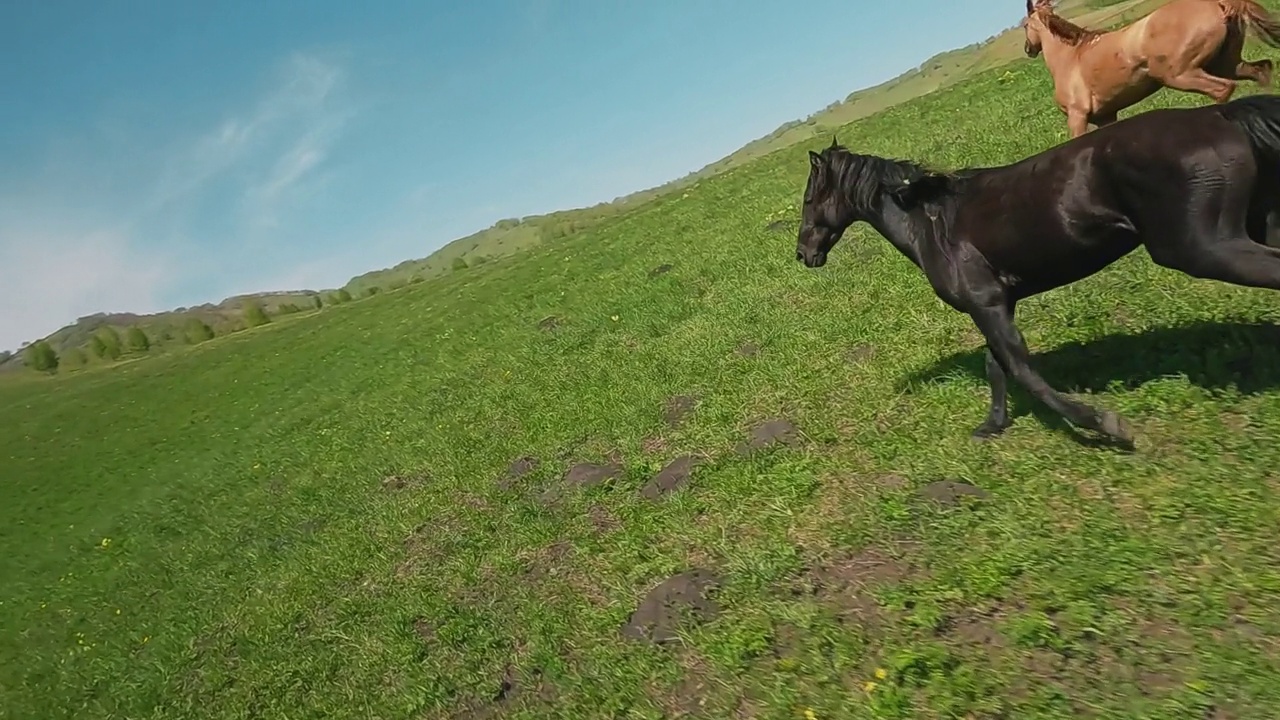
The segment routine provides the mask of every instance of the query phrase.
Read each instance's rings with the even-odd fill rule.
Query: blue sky
[[[593,204],[680,177],[791,121],[917,65],[936,52],[984,39],[1021,19],[1022,4],[974,0],[733,0],[382,0],[376,3],[276,0],[206,2],[9,2],[0,7],[0,84],[6,95],[0,137],[0,349],[42,336],[82,315],[100,311],[148,312],[211,301],[246,291],[338,287],[353,275],[417,257],[501,219]]]

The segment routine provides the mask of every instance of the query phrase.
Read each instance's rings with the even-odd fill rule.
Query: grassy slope
[[[675,181],[588,208],[566,210],[518,220],[510,219],[451,242],[424,258],[406,260],[393,267],[368,272],[354,277],[343,287],[358,299],[372,289],[393,290],[417,280],[434,278],[451,272],[459,259],[471,265],[514,255],[544,242],[561,240],[566,236],[630,213],[659,197],[690,189],[705,179],[814,137],[829,135],[832,129],[1022,57],[1023,33],[1018,27],[998,34],[984,43],[937,54],[917,68],[877,86],[861,90],[809,117],[789,123],[721,159]],[[137,325],[153,338],[155,350],[183,346],[181,326],[188,317],[198,317],[213,327],[218,334],[237,332],[244,327],[241,298],[229,298],[221,303],[147,316],[116,316],[111,324],[123,335],[128,326]],[[1156,0],[1062,0],[1058,12],[1092,27],[1109,27],[1131,20],[1164,1]],[[64,370],[78,367],[72,348],[85,348],[89,335],[102,320],[91,318],[65,327],[45,338],[64,359]],[[271,314],[283,303],[311,306],[296,292],[266,292],[259,297]],[[20,355],[10,362],[0,361],[0,371],[20,369]],[[160,339],[167,335],[176,338],[172,343]]]
[[[1280,352],[1271,326],[1280,316],[1274,294],[1190,280],[1133,255],[1099,276],[1019,306],[1022,326],[1050,380],[1127,415],[1140,433],[1136,456],[1084,448],[1017,399],[1018,421],[1005,439],[976,445],[966,435],[986,411],[977,338],[967,320],[944,308],[911,265],[866,227],[853,231],[824,270],[806,271],[793,260],[795,209],[807,166],[803,145],[761,159],[515,262],[497,264],[99,373],[0,386],[0,716],[5,717],[523,717],[662,717],[663,708],[704,707],[708,717],[974,717],[1271,717],[1280,700],[1277,527]],[[840,131],[852,147],[951,166],[1011,161],[1066,137],[1041,64],[1023,63],[907,103]],[[691,567],[712,568],[722,579],[713,621],[684,626],[683,642],[661,649],[623,639],[617,628],[660,579]],[[688,486],[655,503],[637,492],[659,464],[688,451],[708,456]],[[803,443],[740,456],[733,450],[755,420],[773,415],[795,422]],[[978,506],[937,509],[919,501],[919,490],[939,478],[965,479],[990,493]],[[566,488],[561,476],[572,461],[599,461],[616,449],[625,473],[596,487]],[[661,420],[666,397],[694,394],[698,408],[676,429]],[[506,490],[495,482],[512,459],[530,453],[543,463]],[[1143,106],[1196,101],[1170,92]],[[549,314],[561,319],[556,331],[538,329]]]

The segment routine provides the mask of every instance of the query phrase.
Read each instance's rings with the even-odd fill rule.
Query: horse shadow
[[[1233,388],[1246,396],[1280,388],[1280,327],[1265,323],[1226,321],[1204,321],[1161,327],[1130,333],[1114,333],[1082,342],[1071,342],[1032,356],[1031,365],[1056,389],[1067,394],[1134,390],[1151,381],[1172,376],[1182,376],[1203,389],[1220,392]],[[984,345],[954,353],[910,375],[898,386],[900,391],[910,392],[921,384],[965,373],[986,384]],[[1051,429],[1066,431],[1088,445],[1104,444],[1085,436],[1009,378],[1010,418],[1032,415]],[[986,416],[974,417],[974,428]]]

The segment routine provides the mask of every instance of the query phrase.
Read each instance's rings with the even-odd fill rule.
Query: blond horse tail
[[[1243,22],[1258,38],[1271,47],[1280,47],[1280,22],[1271,16],[1264,7],[1254,0],[1218,0],[1228,20]]]

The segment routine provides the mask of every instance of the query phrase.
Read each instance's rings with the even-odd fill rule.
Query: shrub
[[[293,314],[300,312],[301,309],[294,303],[285,303],[278,307],[278,313],[282,315]]]
[[[464,270],[468,268],[468,263],[463,257],[457,257],[452,260],[451,267],[454,271],[459,271]]]
[[[90,340],[90,348],[97,358],[107,360],[118,360],[122,353],[121,339],[115,329],[109,326],[105,326],[97,331]]]
[[[42,372],[54,372],[58,368],[59,358],[53,348],[45,340],[40,340],[27,346],[24,351],[26,364],[34,370]]]
[[[246,305],[244,312],[244,317],[248,327],[257,327],[269,323],[270,319],[265,310],[260,303],[254,301]]]
[[[194,345],[212,339],[215,335],[211,327],[203,321],[194,317],[187,320],[184,324],[183,332],[186,342]]]
[[[339,304],[351,301],[352,299],[350,292],[346,289],[342,288],[332,294],[330,298],[330,304]]]
[[[129,328],[126,334],[126,342],[128,349],[132,352],[145,352],[149,350],[150,346],[150,342],[147,336],[143,330],[136,326]]]
[[[314,308],[318,310],[323,307],[323,302],[320,295],[316,294],[318,295],[313,296],[313,302]]]

